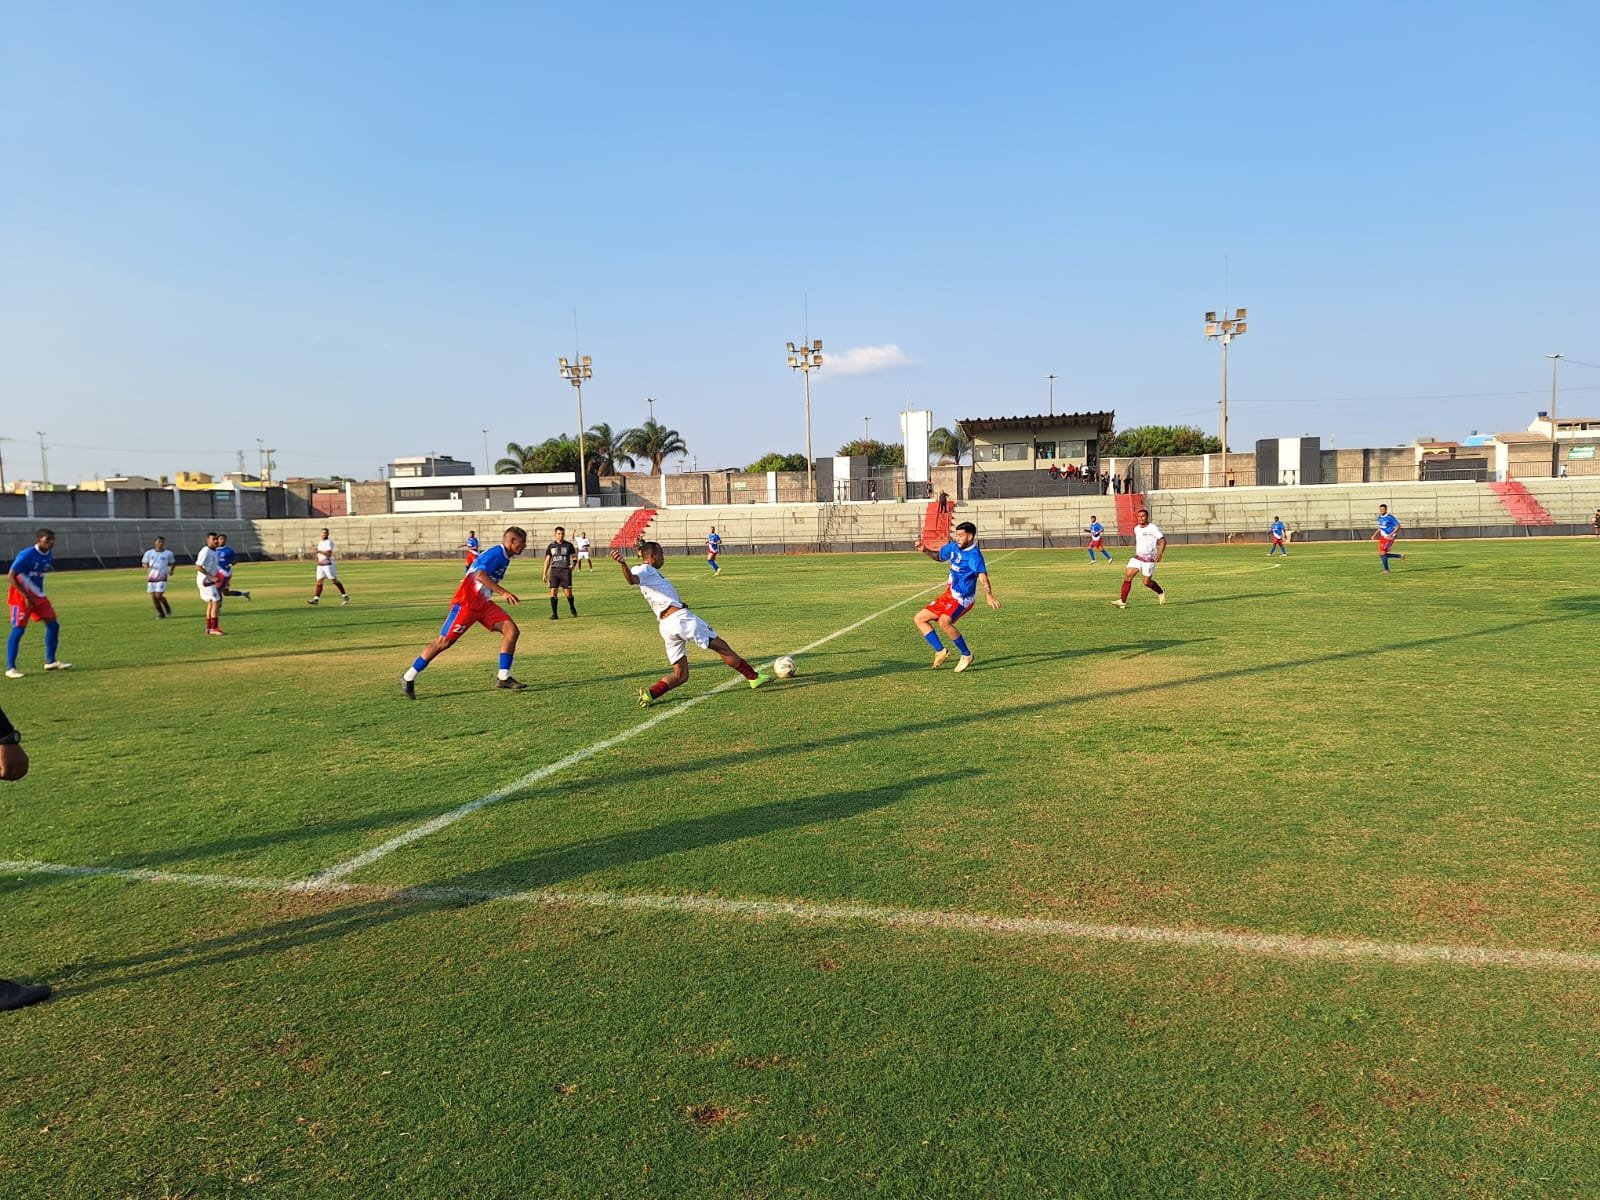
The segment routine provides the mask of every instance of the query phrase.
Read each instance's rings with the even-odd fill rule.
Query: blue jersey
[[[53,568],[53,551],[40,551],[36,545],[28,547],[17,554],[10,568],[23,582],[24,586],[38,596],[43,596],[45,592],[44,576]]]
[[[940,549],[939,559],[950,564],[949,590],[954,597],[963,604],[971,604],[975,598],[978,574],[986,572],[986,566],[981,552],[974,543],[963,550],[952,540]]]
[[[493,594],[474,578],[481,571],[496,583],[501,583],[510,565],[510,554],[501,543],[480,554],[466,567],[465,576],[454,598],[455,603],[473,603],[486,598]]]
[[[1282,520],[1274,522],[1271,526],[1270,530],[1272,537],[1281,539],[1284,536],[1286,527]]]
[[[217,548],[216,555],[218,565],[221,570],[231,574],[237,553],[232,547],[225,545]]]
[[[1385,513],[1377,518],[1377,530],[1387,538],[1393,538],[1401,525],[1398,519],[1391,513]]]
[[[480,545],[479,540],[475,537],[467,537],[465,544],[466,548],[475,552],[479,550]]]
[[[1104,529],[1104,525],[1096,520],[1087,527],[1087,531],[1092,537],[1097,539],[1102,536]]]
[[[719,534],[711,533],[707,539],[707,544],[708,552],[713,555],[719,552],[722,538]]]

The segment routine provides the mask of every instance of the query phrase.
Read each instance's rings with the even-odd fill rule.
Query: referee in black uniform
[[[558,619],[558,590],[564,590],[571,615],[576,618],[577,614],[572,588],[572,569],[576,554],[576,547],[566,539],[564,527],[556,527],[554,540],[547,545],[542,574],[545,582],[548,586],[552,622]]]

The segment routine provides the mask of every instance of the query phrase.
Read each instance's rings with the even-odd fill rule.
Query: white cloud
[[[825,364],[833,373],[843,375],[869,375],[916,365],[896,344],[853,348],[826,356]]]

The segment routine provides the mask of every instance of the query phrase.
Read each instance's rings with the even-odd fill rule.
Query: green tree
[[[904,465],[904,447],[899,444],[888,445],[872,439],[857,439],[840,447],[837,453],[842,456],[867,456],[871,467],[891,467]]]
[[[639,427],[627,430],[617,438],[617,449],[621,455],[636,461],[649,460],[651,464],[651,475],[661,475],[662,461],[671,454],[684,455],[688,453],[686,444],[676,430],[669,429],[652,418]]]
[[[597,475],[615,475],[619,464],[633,466],[635,460],[618,447],[619,434],[614,433],[608,423],[596,423],[585,434],[585,455],[590,470]]]
[[[946,427],[939,427],[931,432],[929,438],[929,448],[931,453],[937,456],[940,463],[958,464],[971,451],[971,441],[958,427],[954,430]]]
[[[579,448],[576,439],[565,433],[535,445],[507,444],[507,455],[495,463],[495,474],[564,472],[577,472],[579,465]]]
[[[783,454],[778,452],[770,452],[745,468],[746,473],[762,473],[770,471],[805,471],[807,463],[804,454],[800,453]]]
[[[1129,457],[1187,455],[1217,453],[1222,449],[1220,439],[1206,434],[1199,427],[1149,425],[1130,428],[1101,443],[1098,454],[1103,458],[1108,456]]]

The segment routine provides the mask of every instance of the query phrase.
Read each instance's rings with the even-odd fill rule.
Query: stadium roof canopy
[[[1042,428],[1069,426],[1094,426],[1101,433],[1109,435],[1114,432],[1115,412],[1091,412],[1070,414],[1040,414],[1032,416],[959,419],[957,424],[970,436],[980,433],[1015,431],[1030,431]]]

